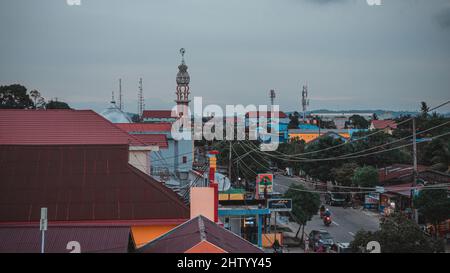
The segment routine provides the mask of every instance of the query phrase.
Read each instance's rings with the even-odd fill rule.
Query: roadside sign
[[[46,231],[47,229],[48,220],[47,219],[47,208],[41,208],[41,212],[40,225],[40,231]]]
[[[257,177],[256,182],[257,186],[258,196],[264,196],[265,191],[268,195],[269,194],[273,192],[273,174],[267,173],[263,174],[258,174]]]
[[[376,186],[375,189],[376,192],[379,193],[384,193],[385,191],[384,187],[378,186]]]
[[[268,199],[268,209],[271,211],[291,211],[292,209],[292,199],[283,199],[279,198],[281,199]]]

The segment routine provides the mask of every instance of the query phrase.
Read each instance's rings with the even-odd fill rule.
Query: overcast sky
[[[118,78],[122,78],[126,110],[136,112],[138,78],[143,77],[146,109],[162,109],[171,107],[175,98],[175,78],[180,61],[179,48],[186,48],[186,61],[191,78],[191,95],[203,97],[204,103],[229,104],[267,104],[269,89],[276,89],[276,101],[284,111],[298,110],[300,106],[301,85],[308,82],[311,109],[375,109],[416,110],[420,101],[425,100],[432,106],[450,98],[450,0],[382,0],[382,6],[370,6],[363,0],[228,0],[224,1],[202,0],[81,0],[81,6],[68,6],[65,0],[0,0],[0,85],[20,83],[30,89],[37,89],[47,98],[57,97],[77,108],[100,110],[108,105],[113,90],[118,90]]]

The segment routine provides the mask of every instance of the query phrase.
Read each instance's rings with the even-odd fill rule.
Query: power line
[[[389,145],[411,137],[409,136],[404,138],[370,148],[360,151],[335,157],[325,158],[307,158],[291,159],[281,158],[263,151],[260,151],[259,147],[258,147],[253,144],[255,148],[252,150],[254,151],[265,154],[268,156],[274,157],[281,160],[293,162],[303,162],[322,161],[331,160],[348,159],[360,157],[389,151],[394,150],[412,145],[412,143],[380,151],[372,153],[357,155],[358,154],[371,150]],[[422,131],[417,133],[420,134],[432,130],[450,123],[450,122],[445,122],[445,123],[438,125],[428,129]],[[445,134],[434,137],[436,138],[441,137],[447,135]],[[331,147],[336,147],[340,145],[338,145]],[[430,138],[433,139],[435,138]]]
[[[385,127],[374,132],[359,138],[352,140],[350,140],[341,144],[325,148],[320,150],[303,153],[295,154],[290,155],[281,153],[277,151],[273,151],[278,153],[283,156],[290,157],[295,157],[300,155],[304,155],[317,153],[328,150],[337,148],[344,145],[358,141],[365,139],[373,135],[374,135],[384,131],[382,130],[385,129],[389,127],[390,126],[385,126]],[[428,113],[432,111],[442,107],[450,103],[450,100],[447,101],[441,104],[426,111],[426,113]],[[412,120],[414,118],[412,117],[398,123],[396,125],[400,125],[407,122]]]

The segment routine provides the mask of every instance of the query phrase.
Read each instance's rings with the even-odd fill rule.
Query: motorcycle
[[[331,217],[332,216],[324,216],[323,221],[324,225],[328,227],[329,226],[330,226],[332,222]]]

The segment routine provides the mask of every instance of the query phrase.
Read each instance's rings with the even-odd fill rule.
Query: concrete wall
[[[150,162],[150,156],[151,152],[149,151],[129,151],[129,164],[130,164],[136,168],[149,175],[150,175],[150,167],[151,169]]]

